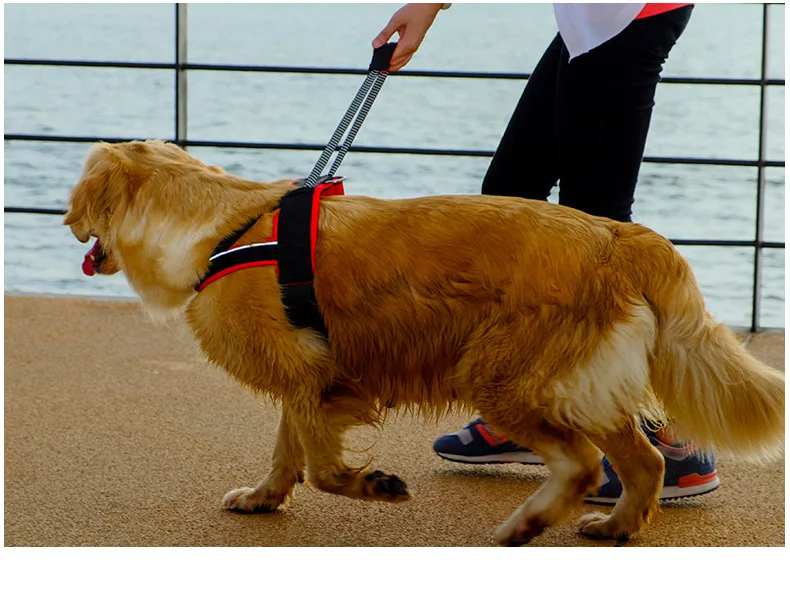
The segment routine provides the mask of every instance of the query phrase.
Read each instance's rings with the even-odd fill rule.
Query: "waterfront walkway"
[[[274,514],[246,516],[223,511],[219,500],[230,489],[253,484],[267,471],[279,414],[202,360],[182,323],[159,328],[147,321],[136,303],[55,298],[5,296],[5,546],[489,546],[496,527],[547,478],[542,466],[464,466],[441,461],[430,450],[434,436],[459,428],[462,417],[429,424],[409,417],[390,418],[382,433],[365,430],[350,438],[356,449],[370,449],[376,467],[403,477],[416,497],[409,504],[391,505],[351,500],[298,487],[293,505]],[[725,456],[718,458],[722,487],[709,495],[668,503],[646,532],[628,546],[783,546],[785,542],[785,463],[759,467]],[[772,365],[784,369],[784,334],[761,334],[748,338],[750,351]],[[612,542],[591,541],[577,534],[572,522],[557,527],[534,541],[533,546],[614,546]],[[585,506],[574,513],[574,519],[596,506]]]

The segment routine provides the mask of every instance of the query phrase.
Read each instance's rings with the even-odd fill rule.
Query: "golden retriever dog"
[[[748,355],[730,331],[710,316],[689,264],[666,239],[646,227],[594,217],[562,206],[515,198],[467,195],[388,200],[352,195],[322,197],[315,255],[315,294],[329,337],[288,323],[274,267],[247,268],[224,276],[198,293],[194,287],[207,271],[212,250],[225,238],[260,216],[237,244],[262,242],[272,235],[274,210],[292,183],[249,181],[204,163],[174,145],[155,141],[93,145],[80,180],[71,192],[65,223],[82,243],[97,238],[91,254],[95,271],[104,275],[123,271],[150,314],[184,313],[204,355],[240,383],[281,403],[282,414],[270,472],[256,486],[233,489],[222,500],[227,510],[267,513],[281,506],[304,476],[319,490],[365,500],[400,502],[411,498],[403,480],[375,469],[349,466],[344,459],[344,434],[351,426],[380,423],[386,410],[403,409],[435,418],[449,410],[478,413],[498,431],[541,455],[550,471],[547,481],[497,529],[496,542],[509,545],[525,544],[562,519],[599,484],[603,450],[622,479],[624,493],[610,514],[592,513],[581,518],[580,531],[591,537],[624,539],[639,533],[657,509],[664,468],[663,458],[641,431],[640,419],[671,423],[676,433],[704,449],[721,448],[761,460],[782,453],[784,441],[784,376]]]

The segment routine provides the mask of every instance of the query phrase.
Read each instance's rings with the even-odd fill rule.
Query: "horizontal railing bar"
[[[274,73],[351,75],[367,75],[367,69],[290,66],[265,66],[249,65],[192,63],[188,62],[181,65],[181,69],[199,71],[220,71]],[[4,60],[4,65],[104,68],[176,70],[176,64],[164,62],[135,62],[80,60],[64,60],[13,58]],[[391,76],[442,78],[509,80],[527,80],[531,73],[429,70],[412,71],[403,70],[395,73]],[[697,77],[663,77],[661,83],[716,85],[733,85],[756,86],[763,84],[761,78]],[[785,86],[785,79],[772,78],[765,81],[766,86]]]
[[[759,242],[752,240],[727,240],[715,239],[711,240],[679,239],[670,239],[675,246],[695,246],[718,247],[743,247],[756,248],[785,249],[785,242],[769,242],[767,241]]]
[[[696,239],[672,239],[671,242],[677,246],[702,246],[725,247],[743,247],[758,248],[781,249],[785,248],[785,242],[769,242],[767,241],[759,243],[755,241],[741,240],[718,240]],[[66,213],[65,209],[22,207],[7,206],[3,208],[5,213],[23,213],[53,215],[62,215]]]
[[[144,140],[146,139],[124,138],[113,138],[115,137],[100,138],[89,136],[65,136],[37,134],[4,134],[4,140],[9,141],[43,142],[66,143],[94,143],[98,142],[117,143],[128,142],[132,140]]]
[[[51,67],[76,67],[99,68],[149,69],[155,69],[174,70],[176,67],[174,63],[150,62],[103,61],[97,60],[60,60],[44,59],[22,58],[14,58],[10,59],[4,59],[4,65],[9,65]]]
[[[31,207],[18,207],[10,206],[8,207],[4,207],[4,213],[23,213],[34,214],[57,215],[61,215],[65,214],[66,210],[62,209],[41,208]]]
[[[327,146],[323,144],[295,143],[272,143],[200,140],[187,140],[180,144],[189,147],[203,147],[249,149],[321,151]],[[493,157],[493,151],[455,149],[443,149],[400,147],[382,147],[357,145],[351,147],[350,151],[362,153],[374,153],[420,155],[478,157]],[[647,156],[642,161],[649,163],[754,167],[760,166],[781,168],[785,167],[785,160],[768,160],[762,161],[719,158],[696,158]],[[101,138],[89,136],[69,136],[30,134],[4,134],[4,140],[9,141],[74,143],[92,143],[101,141],[111,143],[127,142],[133,140],[145,140],[138,138]]]
[[[644,156],[643,162],[650,163],[680,164],[695,165],[731,166],[750,167],[770,167],[785,168],[785,162],[776,160],[765,160],[761,162],[757,160],[722,159],[714,158],[694,158],[672,157]]]

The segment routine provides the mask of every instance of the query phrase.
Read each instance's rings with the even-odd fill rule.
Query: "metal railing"
[[[768,37],[771,3],[763,3],[762,8],[761,69],[759,78],[716,78],[670,77],[662,78],[662,83],[675,84],[756,86],[760,88],[758,159],[733,159],[660,156],[643,158],[644,163],[753,167],[757,168],[756,215],[754,239],[747,240],[672,239],[673,244],[680,246],[748,247],[754,249],[751,331],[756,332],[759,328],[761,290],[764,249],[785,249],[785,242],[764,241],[765,195],[766,185],[765,168],[785,168],[785,160],[766,160],[766,146],[768,87],[785,85],[785,79],[768,78]],[[189,63],[187,59],[187,4],[178,2],[175,6],[175,62],[127,62],[39,59],[4,59],[4,65],[167,70],[174,72],[175,125],[173,142],[183,147],[218,147],[222,148],[323,151],[325,143],[306,144],[300,143],[193,140],[188,139],[187,102],[187,75],[189,71],[255,72],[348,75],[367,75],[366,69]],[[351,146],[350,151],[362,153],[479,157],[493,157],[493,151],[481,150],[375,146]],[[402,70],[391,75],[400,78],[438,78],[528,80],[530,73],[455,71],[414,71]],[[140,137],[108,138],[89,136],[4,133],[4,141],[58,142],[63,143],[91,143],[101,140],[112,143],[140,139]],[[63,214],[62,209],[3,206],[6,213]]]

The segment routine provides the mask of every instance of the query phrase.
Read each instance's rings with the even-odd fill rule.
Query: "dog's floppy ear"
[[[81,180],[70,190],[69,209],[64,220],[64,224],[70,226],[75,236],[82,242],[87,242],[91,237],[107,226],[110,214],[117,208],[125,205],[139,187],[142,181],[136,177],[134,170],[114,146],[107,143],[98,143],[89,150]]]

